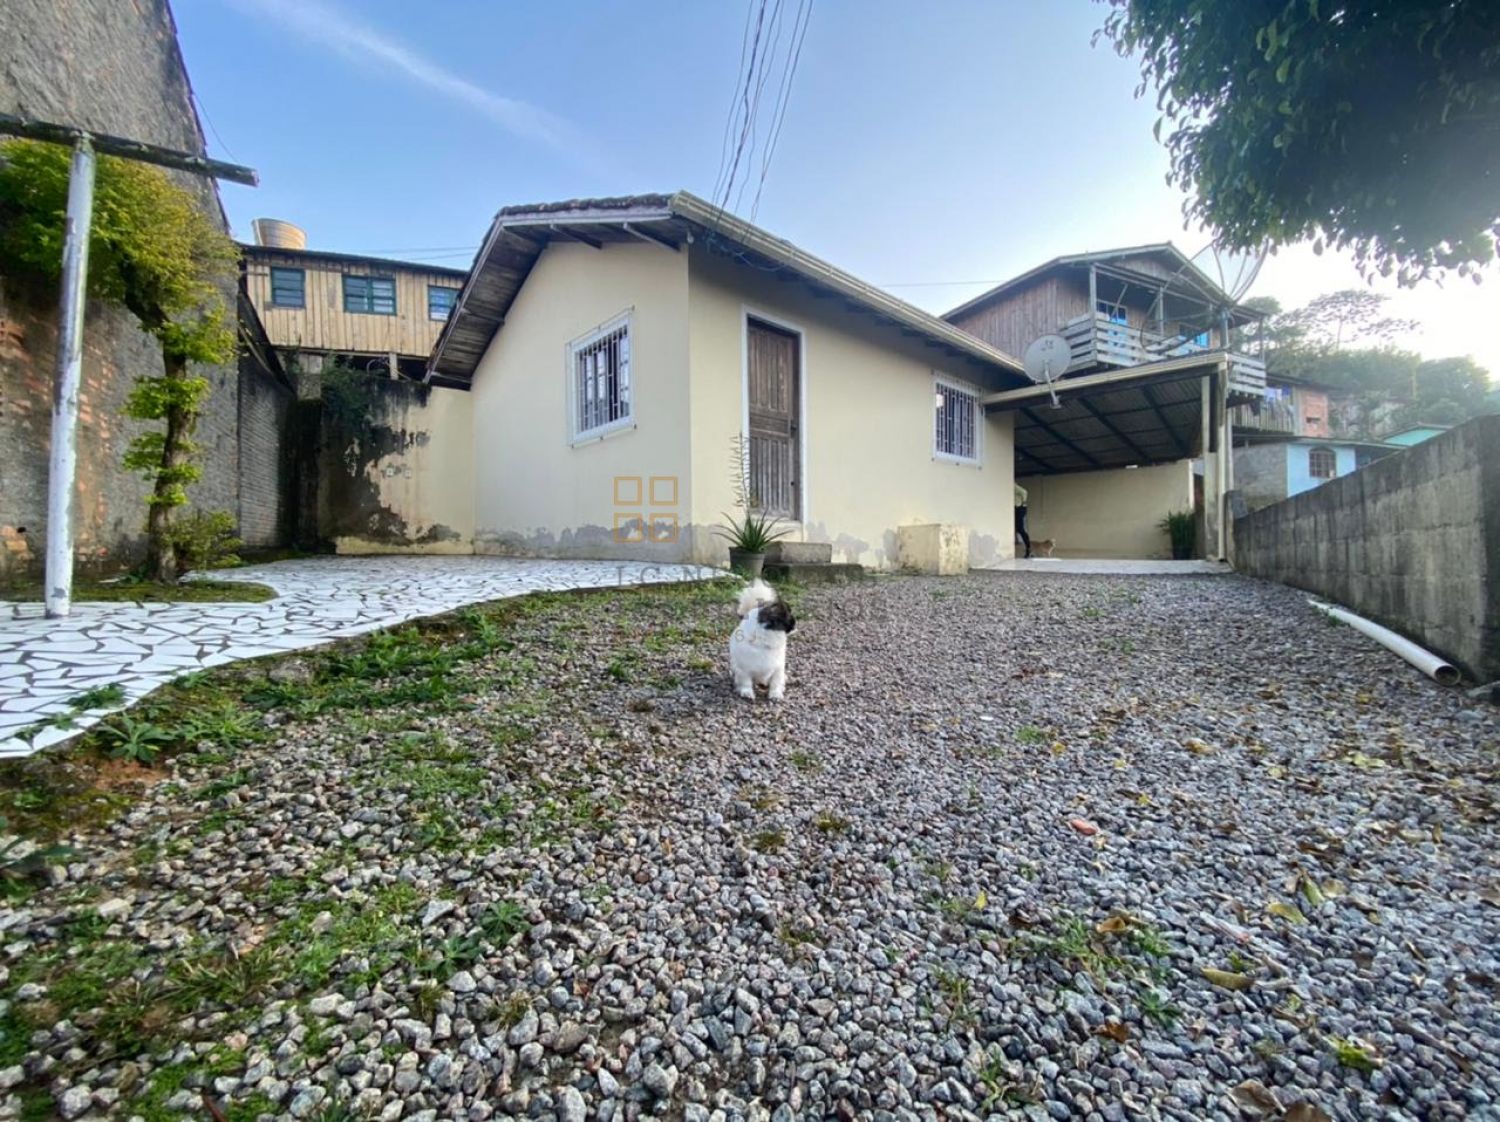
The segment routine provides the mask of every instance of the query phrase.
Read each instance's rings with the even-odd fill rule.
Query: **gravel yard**
[[[1328,625],[1296,592],[1235,577],[1123,578],[1005,574],[954,579],[896,578],[797,593],[785,703],[735,699],[725,663],[732,591],[725,583],[532,597],[313,654],[216,669],[140,712],[161,727],[198,711],[187,746],[149,770],[99,765],[64,821],[101,821],[65,839],[79,852],[0,912],[0,1115],[127,1118],[680,1119],[1420,1119],[1500,1117],[1500,880],[1495,853],[1497,711],[1435,686],[1348,628]],[[18,794],[46,761],[14,765],[4,813],[29,822]],[[109,742],[95,732],[63,770]]]

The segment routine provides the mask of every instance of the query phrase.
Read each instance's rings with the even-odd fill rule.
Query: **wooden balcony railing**
[[[1071,359],[1069,373],[1101,365],[1127,367],[1213,350],[1181,335],[1161,335],[1147,330],[1113,322],[1105,317],[1084,315],[1068,322],[1060,332],[1070,345]],[[1260,357],[1231,352],[1229,356],[1229,381],[1231,394],[1260,396],[1265,390],[1265,363]]]

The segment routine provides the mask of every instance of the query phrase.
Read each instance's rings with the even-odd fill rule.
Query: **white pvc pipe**
[[[1457,685],[1461,677],[1459,670],[1441,658],[1390,630],[1345,609],[1309,598],[1308,602],[1316,609],[1331,617],[1347,624],[1391,650],[1440,684],[1447,686]]]
[[[64,236],[56,378],[52,414],[45,563],[45,615],[49,618],[67,617],[70,612],[73,560],[73,503],[76,468],[76,434],[81,377],[86,280],[93,205],[95,166],[94,151],[87,137],[80,137],[75,145],[71,164]]]

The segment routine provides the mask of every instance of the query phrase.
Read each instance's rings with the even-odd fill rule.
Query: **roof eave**
[[[777,237],[689,193],[680,191],[670,196],[654,196],[640,206],[504,208],[496,215],[448,320],[438,338],[428,363],[428,380],[438,377],[472,377],[472,370],[465,375],[440,370],[446,345],[463,317],[468,296],[482,274],[498,240],[509,232],[540,230],[547,236],[570,225],[616,225],[628,230],[634,224],[679,220],[727,239],[849,299],[955,353],[1029,383],[1020,361],[959,329],[803,251],[793,243]]]

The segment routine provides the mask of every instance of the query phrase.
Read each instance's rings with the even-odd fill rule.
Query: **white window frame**
[[[932,392],[928,399],[933,412],[929,415],[933,460],[973,467],[981,467],[983,462],[983,450],[984,416],[978,387],[954,378],[935,373],[932,379]],[[936,395],[943,390],[965,395],[972,399],[972,405],[974,429],[973,456],[964,456],[945,451],[939,445],[938,436]]]
[[[569,342],[566,348],[565,370],[566,398],[568,414],[567,429],[570,444],[577,446],[637,428],[636,397],[635,342],[633,327],[633,310],[627,310]],[[578,371],[578,359],[581,354],[622,329],[630,344],[630,353],[627,362],[627,395],[625,401],[628,412],[620,418],[586,429],[580,429],[580,381]]]

